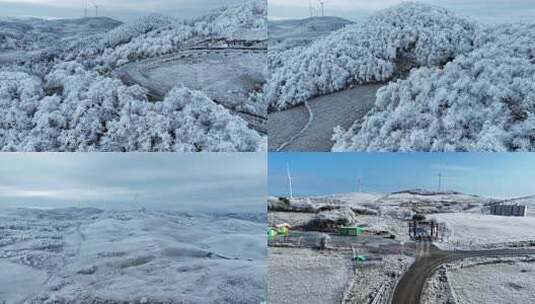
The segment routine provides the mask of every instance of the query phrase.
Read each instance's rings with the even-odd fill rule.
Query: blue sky
[[[94,8],[93,3],[99,4],[99,15],[111,17],[118,20],[125,21],[129,21],[140,16],[156,13],[173,16],[181,18],[188,18],[201,15],[212,9],[223,6],[236,3],[240,3],[245,0],[87,0],[90,14],[94,15]],[[62,18],[78,18],[83,17],[84,8],[86,0],[0,0],[0,16],[19,17]]]
[[[472,17],[482,22],[489,23],[501,23],[519,21],[532,21],[535,16],[535,0],[422,0],[418,2],[434,4],[445,7],[455,11],[460,14]],[[325,0],[325,14],[331,16],[339,16],[354,21],[358,21],[378,10],[403,2],[405,0]],[[320,11],[319,0],[269,0],[269,14],[271,19],[302,18],[309,16],[309,4],[311,4],[316,13]]]
[[[135,153],[129,154],[113,153],[36,153],[32,154],[20,153],[0,153],[0,207],[43,207],[90,206],[102,208],[138,208],[143,207],[161,209],[184,209],[265,211],[266,198],[266,162],[264,153]]]
[[[495,197],[512,197],[535,194],[535,153],[385,153],[270,153],[268,165],[268,194],[273,195],[286,195],[288,191],[286,164],[289,164],[293,182],[294,194],[300,196],[352,192],[357,190],[358,179],[360,178],[362,190],[366,192],[388,192],[413,188],[438,189],[438,173],[443,174],[443,189]]]

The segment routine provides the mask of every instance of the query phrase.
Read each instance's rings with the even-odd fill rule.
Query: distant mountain
[[[338,17],[312,17],[304,19],[298,19],[274,21],[268,21],[268,27],[269,37],[271,46],[286,48],[288,48],[299,45],[304,45],[329,34],[346,26],[354,22]]]

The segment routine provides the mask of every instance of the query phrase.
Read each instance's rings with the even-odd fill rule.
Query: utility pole
[[[291,176],[290,171],[289,165],[287,162],[287,172],[289,184],[289,194],[291,199],[293,199],[293,192]]]

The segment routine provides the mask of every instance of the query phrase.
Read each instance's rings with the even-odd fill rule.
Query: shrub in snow
[[[210,35],[232,39],[242,39],[246,36],[260,40],[267,39],[267,21],[265,16],[267,15],[267,0],[247,0],[240,4],[230,6],[217,9],[208,14],[192,20],[188,23],[194,28],[197,35],[206,36]]]
[[[535,151],[535,24],[524,25],[516,24],[484,29],[476,39],[476,48],[473,52],[459,57],[442,68],[422,68],[413,72],[408,79],[392,83],[378,91],[375,106],[362,121],[358,121],[348,130],[336,129],[334,151],[482,151]]]
[[[323,38],[310,45],[270,54],[270,68],[272,75],[266,90],[266,94],[271,108],[280,110],[300,103],[315,96],[334,92],[356,84],[380,82],[385,81],[414,67],[425,66],[440,66],[450,61],[457,56],[472,51],[474,42],[475,24],[457,16],[445,9],[416,3],[405,3],[382,11],[360,24],[350,25]]]
[[[46,77],[46,90],[56,94],[44,97],[41,81],[22,72],[0,72],[0,148],[5,151],[251,151],[262,150],[266,145],[266,139],[248,127],[246,122],[211,100],[205,94],[182,87],[178,87],[171,91],[162,102],[150,103],[147,99],[145,89],[138,86],[126,87],[120,80],[102,76],[95,72],[85,70],[83,66],[75,62],[67,62],[56,65]]]
[[[134,38],[151,31],[170,24],[171,20],[167,17],[159,15],[148,15],[140,18],[134,22],[122,25],[112,30],[107,33],[102,37],[101,42],[103,47],[109,47],[113,48],[121,44],[127,43]]]
[[[104,145],[111,150],[123,150],[125,145],[127,151],[182,151],[186,152],[199,151],[254,151],[263,149],[266,140],[249,128],[244,120],[232,114],[222,106],[215,103],[203,93],[198,91],[193,91],[183,87],[175,87],[166,97],[163,102],[149,104],[145,107],[141,107],[136,103],[128,102],[121,108],[121,118],[109,125],[109,134],[104,140]]]

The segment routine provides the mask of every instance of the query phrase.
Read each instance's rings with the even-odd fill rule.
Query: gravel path
[[[309,115],[305,105],[298,106],[285,111],[270,113],[268,121],[269,147],[269,151],[308,151],[325,152],[330,151],[333,145],[332,139],[333,129],[337,126],[341,126],[346,129],[350,127],[354,121],[363,117],[372,107],[375,102],[376,92],[383,84],[372,84],[359,86],[354,88],[335,93],[314,98],[307,102],[313,115],[313,120],[309,123]]]
[[[431,250],[428,255],[418,259],[411,266],[407,272],[403,275],[395,289],[393,297],[392,304],[411,304],[420,303],[422,292],[428,278],[430,278],[437,268],[444,264],[472,257],[489,257],[512,256],[519,256],[529,254],[535,254],[535,249],[497,249],[495,250],[467,251],[449,252],[437,250]]]

